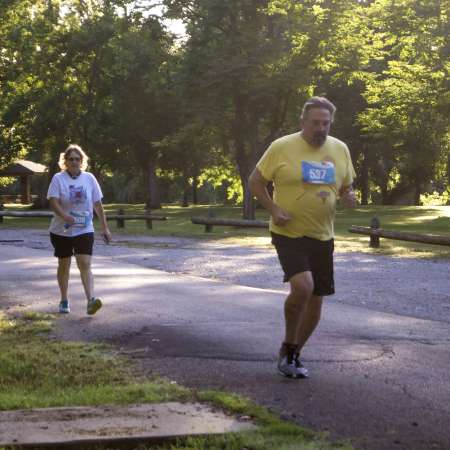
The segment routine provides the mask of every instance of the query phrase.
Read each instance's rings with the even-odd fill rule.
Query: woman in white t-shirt
[[[49,230],[52,244],[54,248],[54,254],[58,259],[57,279],[61,295],[59,313],[70,313],[68,294],[68,287],[71,259],[74,254],[78,266],[87,301],[87,314],[94,315],[102,306],[102,301],[94,296],[94,284],[91,263],[94,238],[93,215],[94,210],[99,218],[105,242],[110,242],[111,237],[101,200],[103,196],[99,185],[95,177],[86,170],[88,158],[80,146],[72,144],[60,155],[59,166],[62,171],[54,175],[49,186],[47,197],[54,214]]]

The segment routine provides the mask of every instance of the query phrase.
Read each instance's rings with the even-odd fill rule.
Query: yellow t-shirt
[[[266,151],[256,166],[264,178],[274,183],[274,202],[293,217],[285,226],[276,226],[271,219],[270,230],[275,233],[290,237],[300,237],[305,236],[321,240],[328,240],[334,237],[334,219],[337,199],[340,187],[352,184],[355,173],[348,148],[345,143],[328,135],[326,142],[319,148],[311,147],[298,132],[275,140]]]

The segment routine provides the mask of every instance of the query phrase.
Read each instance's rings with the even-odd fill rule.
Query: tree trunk
[[[367,152],[367,147],[365,147],[363,153],[363,158],[361,176],[361,204],[364,205],[368,205],[369,193],[369,166]]]
[[[447,157],[447,183],[450,188],[450,152]]]
[[[189,194],[190,188],[188,180],[185,176],[183,179],[183,186],[182,205],[180,206],[184,207],[188,207],[189,205]]]
[[[384,180],[381,186],[380,185],[381,191],[382,205],[388,205],[389,203],[389,194],[387,186],[387,182],[384,182]]]
[[[253,199],[253,196],[250,191],[249,187],[248,176],[242,180],[243,192],[243,219],[251,220],[255,220],[255,203]]]
[[[416,182],[414,188],[414,205],[419,207],[420,203],[421,187],[421,183],[417,181]]]
[[[147,167],[147,189],[148,187],[147,196],[146,207],[152,210],[157,209],[161,209],[160,193],[159,182],[158,178],[156,174],[156,168],[153,161],[149,161]]]
[[[194,205],[198,205],[198,176],[195,175],[193,178],[192,189],[192,202]]]

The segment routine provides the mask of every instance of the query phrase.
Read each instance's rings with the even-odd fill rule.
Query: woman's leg
[[[57,279],[61,295],[61,300],[68,300],[68,286],[70,273],[71,257],[58,258]]]
[[[91,262],[92,258],[91,255],[81,254],[76,254],[75,256],[78,268],[80,272],[80,275],[86,297],[89,302],[94,296],[93,292],[94,290],[94,284],[93,275],[91,269]]]
[[[81,254],[76,254],[76,259],[84,289],[87,300],[87,315],[93,315],[102,307],[102,303],[100,299],[94,297],[94,282],[93,275],[91,269],[91,255]]]

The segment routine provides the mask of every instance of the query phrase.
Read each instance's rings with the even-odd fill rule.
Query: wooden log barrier
[[[40,217],[49,218],[53,217],[53,213],[50,211],[15,211],[1,210],[0,213],[0,217],[28,217],[35,218]]]
[[[120,214],[107,214],[107,220],[116,220],[116,224],[117,228],[125,228],[125,220],[146,220],[146,225],[148,229],[152,229],[152,221],[156,220],[157,221],[166,221],[168,217],[164,216],[145,214],[127,214],[124,213]]]
[[[205,225],[205,232],[211,232],[213,226],[231,226],[235,227],[256,228],[268,228],[268,222],[256,220],[234,219],[221,218],[211,217],[193,217],[190,221],[194,224]]]
[[[352,233],[385,238],[413,242],[438,245],[450,246],[450,236],[446,236],[438,235],[414,233],[410,232],[394,231],[384,230],[380,228],[375,228],[359,226],[351,226],[348,231]]]
[[[168,218],[164,216],[145,214],[123,214],[107,214],[107,220],[117,220],[117,228],[123,228],[125,225],[125,220],[145,220],[146,222],[147,228],[152,229],[152,221],[156,220],[159,221],[164,221]],[[41,218],[52,218],[54,214],[50,211],[10,211],[0,210],[0,219],[4,217]],[[2,220],[0,220],[1,224]]]

